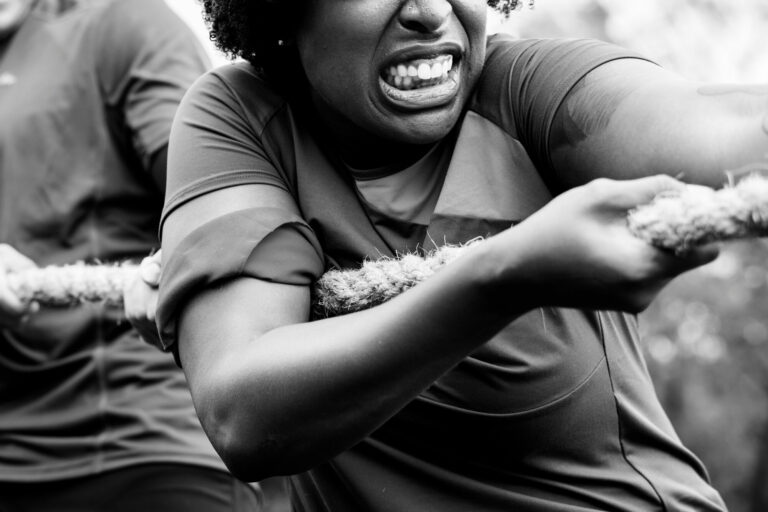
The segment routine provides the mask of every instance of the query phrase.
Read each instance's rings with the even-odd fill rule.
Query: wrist
[[[528,249],[531,245],[530,241],[526,242],[522,233],[516,228],[512,228],[486,240],[469,250],[461,263],[473,277],[478,291],[478,295],[488,308],[499,308],[508,313],[519,314],[543,305],[539,295],[541,287],[534,284],[536,274],[533,270],[535,264],[533,256]]]

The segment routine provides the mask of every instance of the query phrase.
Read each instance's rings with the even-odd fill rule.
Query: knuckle
[[[616,183],[615,181],[607,178],[598,178],[588,183],[585,187],[584,191],[588,198],[593,201],[599,203],[604,203],[607,201],[615,199],[617,194]]]

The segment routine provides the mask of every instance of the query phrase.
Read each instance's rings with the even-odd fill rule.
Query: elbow
[[[252,417],[238,420],[230,413],[228,416],[216,415],[218,417],[203,421],[214,448],[230,472],[239,479],[246,482],[253,482],[272,477],[300,473],[306,471],[318,463],[306,457],[312,450],[295,449],[299,446],[305,446],[305,444],[291,439],[289,433]]]
[[[214,447],[230,473],[243,482],[255,482],[281,474],[275,462],[276,458],[273,450],[263,446],[252,446],[248,443],[237,441],[226,443],[214,440]]]
[[[260,434],[257,425],[247,424],[242,424],[220,415],[211,415],[206,418],[201,415],[201,419],[212,445],[230,473],[242,481],[247,482],[253,482],[279,475],[280,469],[277,463],[280,459],[281,443],[267,435]]]

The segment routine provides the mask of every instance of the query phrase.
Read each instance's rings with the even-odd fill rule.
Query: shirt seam
[[[617,432],[618,441],[622,457],[628,466],[646,482],[650,486],[664,511],[670,510],[658,489],[647,475],[631,461],[626,451],[625,442],[623,435],[622,420],[622,415],[614,382],[610,359],[608,358],[606,344],[604,324],[601,313],[599,311],[595,313],[599,330],[599,334],[605,357],[607,371],[613,397],[615,407]]]
[[[541,404],[519,410],[509,412],[495,413],[471,410],[458,407],[451,404],[444,403],[428,397],[420,396],[418,398],[425,401],[444,407],[487,417],[505,418],[533,414],[547,409],[571,397],[589,383],[605,362],[607,368],[607,356],[604,354],[597,362],[593,368],[574,386],[553,399]]]

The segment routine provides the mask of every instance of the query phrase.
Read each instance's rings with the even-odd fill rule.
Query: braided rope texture
[[[125,284],[131,280],[138,271],[138,266],[126,264],[122,265],[100,265],[78,263],[69,265],[35,268],[7,275],[7,283],[11,291],[24,303],[36,302],[51,306],[70,306],[85,302],[103,302],[110,305],[121,306],[123,302],[123,289]]]
[[[681,191],[660,194],[650,203],[630,211],[627,219],[630,232],[655,246],[681,254],[695,246],[715,241],[766,236],[768,232],[768,179],[756,175],[742,179],[738,184],[715,191],[704,187],[687,187]],[[463,245],[447,245],[425,255],[407,254],[398,257],[364,261],[360,269],[327,271],[318,281],[312,291],[312,310],[314,318],[331,317],[369,308],[387,301],[431,276],[441,268],[461,255],[467,247],[482,241],[478,239]],[[87,302],[104,302],[114,305],[122,305],[124,287],[138,272],[137,265],[88,265],[79,263],[74,265],[44,267],[7,275],[7,282],[12,292],[24,302],[36,301],[50,306],[67,306]]]
[[[690,186],[679,191],[662,193],[650,203],[630,211],[628,215],[628,227],[634,235],[657,247],[668,249],[680,254],[695,246],[717,241],[768,236],[768,180],[759,175],[750,175],[733,186],[728,186],[716,191],[706,187]]]
[[[406,254],[397,258],[386,258],[365,261],[359,269],[345,270],[331,270],[322,275],[313,289],[312,305],[314,318],[331,317],[362,310],[384,303],[431,276],[441,268],[462,254],[467,247],[479,243],[482,239],[477,239],[462,245],[446,245],[422,256],[415,254]]]

